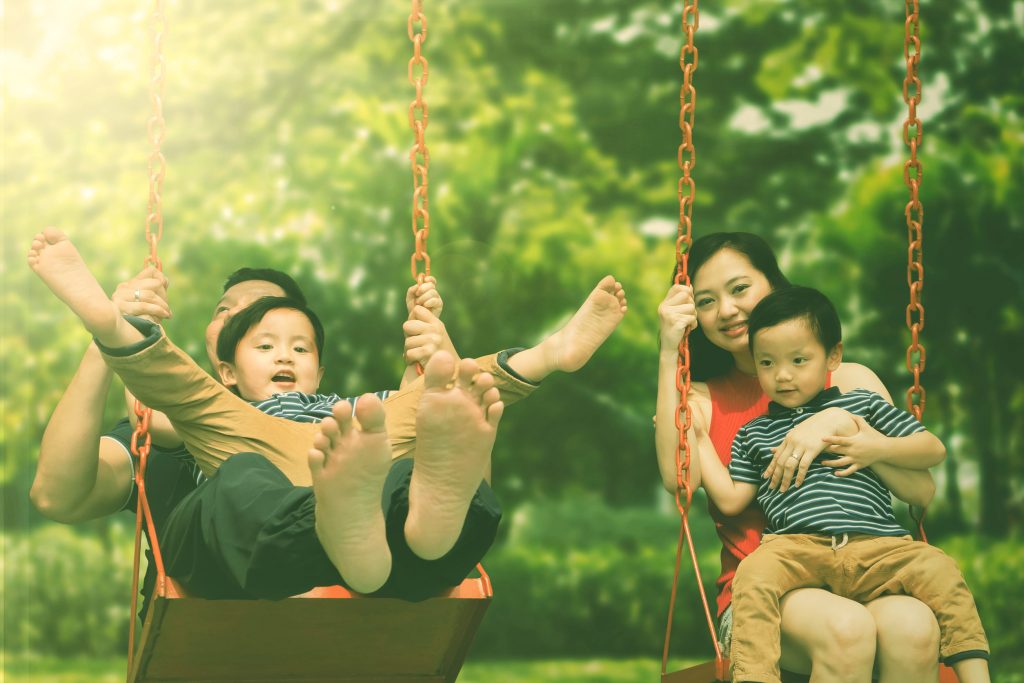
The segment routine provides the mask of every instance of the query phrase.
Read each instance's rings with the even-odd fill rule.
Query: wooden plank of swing
[[[469,579],[442,596],[415,603],[389,598],[361,598],[339,587],[317,589],[298,597],[277,601],[255,600],[206,600],[181,596],[171,584],[168,597],[154,597],[141,635],[130,683],[186,681],[193,683],[267,683],[283,681],[310,683],[452,683],[457,677],[477,629],[490,602],[490,589],[482,579]]]
[[[662,674],[661,679],[662,683],[713,683],[719,680],[716,675],[716,660],[712,660],[683,670]]]

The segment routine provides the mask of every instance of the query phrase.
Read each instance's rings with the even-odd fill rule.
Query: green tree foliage
[[[658,486],[651,433],[656,377],[656,306],[668,285],[676,217],[679,9],[653,0],[428,2],[431,255],[446,301],[445,317],[459,349],[468,356],[535,342],[565,319],[603,273],[614,272],[630,294],[630,312],[620,330],[581,373],[552,379],[535,397],[507,412],[495,456],[495,485],[508,505],[585,490],[614,505],[648,503]],[[411,203],[407,7],[353,0],[209,2],[168,2],[164,267],[172,280],[170,335],[200,358],[202,332],[224,276],[243,265],[268,265],[293,272],[328,325],[325,386],[345,394],[394,385],[401,370],[402,294],[409,281]],[[793,280],[820,286],[839,303],[846,328],[848,357],[873,366],[899,399],[908,382],[903,364],[906,255],[902,166],[903,7],[883,0],[824,3],[807,0],[731,0],[702,6],[699,32],[695,233],[735,228],[760,233],[778,246]],[[41,430],[89,339],[26,269],[22,259],[32,234],[48,224],[66,228],[109,290],[138,269],[144,256],[149,62],[146,5],[128,0],[15,0],[4,4],[2,171],[2,381],[3,515],[9,530],[36,524],[27,501]],[[947,500],[957,500],[964,481],[963,512],[991,535],[1011,534],[1021,519],[1022,373],[1021,189],[1024,4],[1019,0],[970,0],[922,6],[926,308],[928,423],[945,438],[962,477],[952,477]],[[114,395],[107,408],[111,423],[124,409]]]

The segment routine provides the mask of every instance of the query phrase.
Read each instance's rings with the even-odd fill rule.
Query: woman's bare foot
[[[410,548],[421,558],[429,560],[441,557],[453,547],[461,532],[470,503],[488,466],[503,406],[491,375],[481,372],[474,361],[465,359],[456,364],[451,354],[440,350],[428,362],[424,371],[425,389],[417,411],[415,460],[409,494],[409,512],[405,526],[405,535]]]
[[[510,367],[518,374],[533,382],[539,382],[553,371],[573,372],[584,366],[620,323],[628,308],[625,293],[621,285],[611,274],[602,279],[567,324],[536,346],[511,356],[508,362]]]
[[[34,237],[27,257],[29,266],[61,301],[65,303],[91,333],[103,344],[109,346],[124,346],[142,339],[142,335],[130,325],[124,322],[116,305],[105,293],[84,262],[74,245],[63,232],[55,228],[47,228]]]
[[[384,411],[380,399],[372,394],[364,394],[357,402],[355,416],[359,423],[359,428],[353,422],[351,405],[346,401],[337,402],[333,409],[334,418],[325,418],[308,457],[316,500],[316,532],[322,546],[348,586],[359,593],[369,593],[381,588],[391,572],[391,554],[386,539],[385,522],[381,506],[382,487],[391,465],[391,451],[384,425]]]

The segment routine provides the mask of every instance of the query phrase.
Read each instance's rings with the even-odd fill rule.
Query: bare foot
[[[334,405],[332,418],[328,417],[322,423],[309,454],[309,461],[316,501],[316,532],[322,546],[348,586],[359,593],[369,593],[381,588],[391,572],[391,554],[386,539],[385,522],[381,506],[382,487],[391,465],[391,451],[384,425],[384,411],[380,399],[372,394],[365,394],[357,400],[356,412],[359,428],[353,423],[351,405],[345,400]]]
[[[409,498],[409,512],[405,527],[406,539],[411,549],[421,558],[429,560],[441,557],[453,547],[461,532],[470,503],[487,470],[503,406],[491,375],[481,372],[474,361],[465,359],[456,364],[451,354],[440,350],[428,362],[424,371],[425,390],[418,407],[416,426],[417,442]]]
[[[537,384],[553,371],[573,372],[584,366],[620,323],[628,308],[625,294],[621,284],[609,275],[602,279],[567,324],[536,346],[511,356],[508,361],[509,365],[516,373]]]
[[[47,228],[35,236],[27,256],[29,266],[60,300],[64,302],[83,323],[87,330],[103,343],[109,346],[121,346],[142,339],[140,332],[133,336],[123,328],[135,331],[132,327],[123,321],[116,305],[105,293],[82,259],[76,248],[63,232],[55,228]],[[121,339],[122,334],[130,335]]]

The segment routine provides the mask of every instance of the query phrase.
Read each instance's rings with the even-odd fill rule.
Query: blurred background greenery
[[[630,312],[621,328],[582,372],[559,378],[506,415],[494,457],[495,486],[508,507],[508,523],[488,565],[498,594],[470,658],[658,657],[677,534],[672,504],[658,483],[651,432],[656,380],[656,307],[669,282],[676,225],[679,7],[651,0],[436,0],[427,2],[432,216],[430,251],[446,302],[445,319],[460,351],[468,356],[536,341],[563,321],[604,273],[614,272],[630,294]],[[170,335],[201,358],[201,333],[224,277],[239,266],[270,266],[293,272],[327,322],[326,386],[350,394],[394,385],[401,371],[402,294],[409,281],[410,205],[407,2],[168,0],[164,265],[172,283]],[[142,266],[147,188],[148,3],[125,0],[8,0],[2,3],[2,346],[3,648],[7,656],[108,657],[122,652],[128,626],[129,516],[66,528],[43,520],[27,502],[39,438],[89,339],[23,264],[31,234],[49,224],[66,229],[109,290]],[[736,228],[757,232],[778,248],[790,279],[822,288],[837,302],[845,325],[847,358],[873,366],[898,398],[906,390],[906,189],[902,182],[903,5],[879,0],[726,0],[701,6],[699,32],[695,234]],[[926,421],[949,447],[929,525],[931,539],[960,559],[986,622],[1002,681],[1024,666],[1024,632],[1015,609],[1024,595],[1024,554],[1019,543],[1024,505],[1024,356],[1024,276],[1019,264],[1024,246],[1024,0],[967,0],[922,7],[926,317]],[[682,656],[709,652],[692,578],[685,572],[675,643]],[[698,543],[707,580],[716,573],[717,548],[698,501]],[[113,394],[106,413],[113,424],[124,408]]]

